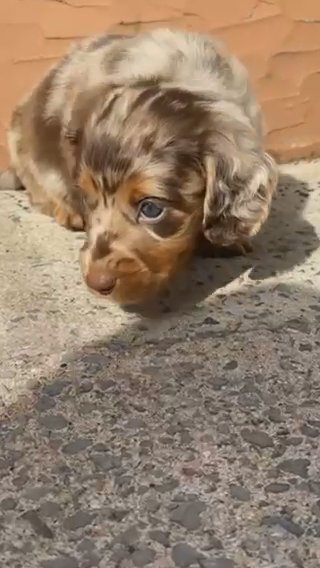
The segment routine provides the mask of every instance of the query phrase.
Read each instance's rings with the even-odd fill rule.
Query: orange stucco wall
[[[5,145],[5,131],[13,106],[51,64],[64,53],[70,42],[74,39],[106,30],[129,33],[156,26],[172,26],[209,32],[220,36],[248,67],[259,98],[265,110],[268,130],[267,147],[281,160],[320,155],[320,42],[320,0],[0,0],[0,72],[1,80],[0,103],[0,168],[4,167],[8,160]]]

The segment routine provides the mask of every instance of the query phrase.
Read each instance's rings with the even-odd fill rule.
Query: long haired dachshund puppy
[[[67,228],[86,231],[86,241],[81,251],[81,264],[84,278],[89,288],[122,304],[141,302],[164,287],[196,250],[201,240],[219,247],[240,246],[257,233],[267,217],[277,181],[277,168],[263,148],[261,112],[248,83],[247,72],[237,60],[225,53],[224,48],[212,38],[203,35],[165,29],[157,29],[134,37],[104,35],[81,41],[54,67],[14,111],[8,136],[12,167],[12,180],[26,188],[32,204]],[[8,182],[8,174],[2,178]]]

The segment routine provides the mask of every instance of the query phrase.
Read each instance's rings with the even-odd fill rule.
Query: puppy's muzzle
[[[110,295],[116,286],[117,280],[113,275],[107,272],[102,267],[93,264],[90,268],[85,278],[87,286],[94,291],[102,295],[106,296]]]

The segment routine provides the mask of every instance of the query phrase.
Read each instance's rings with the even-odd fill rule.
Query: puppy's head
[[[74,196],[86,220],[87,240],[81,254],[81,264],[85,280],[90,288],[122,304],[141,302],[161,289],[192,253],[198,236],[201,231],[202,213],[203,178],[200,158],[201,134],[196,120],[203,125],[204,110],[193,108],[193,95],[175,90],[165,91],[151,84],[132,88],[113,88],[99,93],[87,103],[74,109],[74,115],[69,124],[66,135],[69,142],[68,159],[76,185]],[[87,107],[87,115],[82,114]]]
[[[270,190],[262,191],[268,176],[260,173],[261,164],[250,164],[246,170],[241,164],[244,158],[235,148],[238,142],[230,132],[228,121],[223,121],[200,96],[179,89],[140,84],[132,88],[115,87],[95,96],[86,107],[88,113],[75,112],[66,134],[69,141],[68,159],[75,181],[75,198],[86,221],[87,240],[81,252],[81,264],[84,277],[89,288],[122,304],[140,303],[167,285],[173,275],[193,253],[202,232],[214,243],[227,244],[254,233],[265,218],[268,207]],[[261,163],[265,158],[261,153]]]

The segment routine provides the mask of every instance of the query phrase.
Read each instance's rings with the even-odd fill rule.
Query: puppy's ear
[[[217,131],[213,134],[210,146],[210,150],[205,160],[206,189],[205,193],[203,219],[203,231],[206,238],[214,244],[229,245],[249,239],[255,235],[268,217],[273,193],[276,188],[278,178],[276,165],[272,158],[262,150],[255,138],[256,134],[253,129],[240,127],[236,130],[234,125],[230,124],[223,130]]]
[[[74,112],[70,120],[64,125],[62,129],[61,144],[62,151],[67,164],[67,168],[72,179],[76,177],[77,170],[77,166],[81,152],[82,138],[82,122],[78,114]]]
[[[61,140],[62,148],[70,174],[73,178],[76,173],[78,160],[80,157],[83,140],[83,133],[87,122],[89,118],[96,109],[100,101],[102,103],[106,94],[106,87],[94,87],[78,92],[74,90],[70,92],[68,104],[62,127],[62,136]]]
[[[68,124],[64,132],[64,138],[67,143],[71,145],[69,146],[75,147],[79,145],[81,138],[81,133],[80,129],[72,128],[72,124]]]
[[[103,109],[107,112],[108,103],[116,96],[119,86],[112,84],[106,84],[92,87],[82,91],[74,91],[70,93],[69,103],[63,123],[62,132],[62,140],[61,140],[63,152],[66,159],[68,168],[71,175],[75,178],[77,171],[77,166],[81,153],[81,149],[84,142],[86,126],[91,117],[98,113]]]

